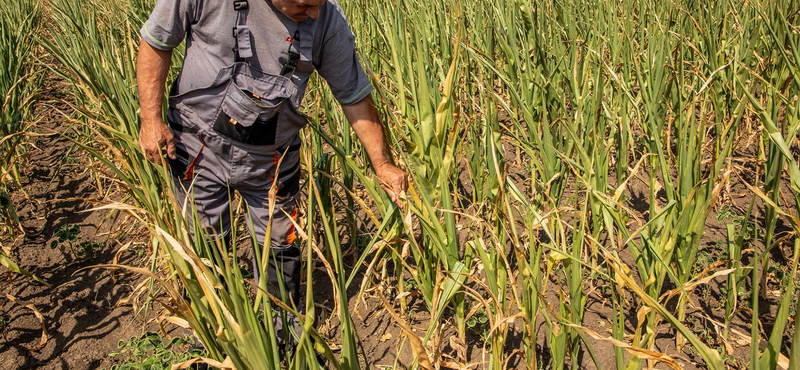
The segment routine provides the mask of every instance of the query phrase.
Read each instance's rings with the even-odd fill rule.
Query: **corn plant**
[[[317,80],[309,92],[311,130],[305,133],[302,161],[308,175],[307,225],[299,225],[309,267],[316,257],[332,278],[342,349],[337,358],[314,328],[313,285],[308,267],[306,309],[282,306],[254,284],[255,300],[249,296],[232,248],[200,235],[190,236],[166,186],[170,174],[145,160],[135,142],[138,124],[133,62],[138,28],[153,3],[147,0],[91,6],[75,0],[53,0],[56,32],[44,45],[66,69],[62,75],[74,84],[78,109],[99,140],[84,145],[124,186],[130,211],[151,230],[156,248],[150,268],[179,279],[191,300],[182,299],[175,282],[148,271],[172,302],[171,321],[190,326],[209,350],[210,360],[240,368],[316,368],[314,353],[326,355],[335,368],[350,369],[373,365],[358,353],[359,341],[347,291],[360,273],[367,271],[360,292],[393,270],[395,286],[379,281],[377,290],[386,311],[413,345],[412,369],[446,365],[440,334],[452,325],[455,361],[467,368],[467,348],[485,348],[483,368],[500,369],[520,355],[526,368],[575,369],[601,365],[595,355],[598,348],[613,346],[615,369],[636,370],[662,363],[673,369],[682,365],[658,346],[656,333],[672,333],[679,348],[691,345],[707,369],[725,369],[721,354],[687,327],[694,289],[714,273],[727,279],[721,290],[726,297],[724,341],[737,318],[751,318],[750,369],[775,369],[782,360],[798,368],[798,343],[782,343],[789,324],[798,264],[797,218],[800,177],[793,146],[797,139],[800,50],[796,0],[715,2],[631,0],[612,2],[601,0],[475,2],[390,0],[379,5],[361,0],[342,2],[376,89],[374,96],[396,161],[409,172],[411,184],[402,209],[391,203],[368,171],[360,147],[330,92]],[[733,180],[746,139],[756,132],[758,161],[744,166],[758,171],[750,190],[755,195],[743,220],[750,223],[763,203],[765,236],[752,247],[754,257],[747,263],[744,231],[729,225],[723,247],[729,259],[700,274],[696,273],[708,218]],[[771,253],[781,246],[793,247],[772,332],[762,335],[758,295],[765,296]],[[293,358],[280,362],[267,315],[293,311],[305,326]],[[406,321],[406,280],[412,281],[432,319],[424,334],[411,331]],[[610,303],[610,338],[591,331],[586,324],[587,304],[594,294]],[[487,320],[483,343],[467,343],[466,323],[480,316]],[[633,183],[643,184],[644,213],[632,210]],[[749,282],[752,313],[737,306],[737,299]],[[521,326],[522,343],[509,352],[509,335]],[[777,234],[781,219],[792,225],[792,233]],[[399,298],[400,315],[396,313],[387,291]],[[633,329],[625,325],[631,315],[637,315]],[[549,354],[537,351],[543,337]],[[268,249],[260,245],[255,254],[268,255]],[[354,247],[369,238],[363,251]]]
[[[20,176],[20,168],[24,163],[27,151],[26,140],[33,132],[35,120],[34,106],[40,97],[39,90],[42,75],[37,70],[34,59],[37,36],[41,30],[42,5],[34,1],[2,1],[0,5],[0,78],[0,221],[5,232],[12,237],[22,230],[18,216],[10,195],[12,190],[21,189]],[[11,252],[9,247],[0,245],[0,264],[13,271],[25,275],[43,283],[42,280],[23,269],[10,258]]]
[[[395,266],[407,266],[436,322],[452,300],[455,307],[459,333],[463,338],[465,313],[464,296],[458,289],[466,277],[472,258],[460,251],[456,230],[452,185],[457,170],[454,157],[458,150],[458,121],[457,107],[453,103],[458,79],[460,51],[459,33],[451,19],[459,13],[459,8],[453,2],[441,1],[430,5],[442,12],[426,12],[426,16],[412,17],[402,12],[378,11],[374,16],[375,25],[363,25],[364,29],[377,30],[376,37],[386,40],[386,44],[372,51],[392,62],[393,68],[376,73],[386,85],[378,88],[387,92],[380,100],[391,123],[389,127],[401,137],[409,154],[405,159],[413,186],[409,192],[408,208],[420,223],[424,236],[420,243],[412,237],[407,238],[416,266],[411,268],[397,255]],[[411,2],[399,2],[397,6],[420,15],[421,5]],[[422,33],[423,29],[435,29],[450,37],[447,42],[437,42],[433,33]],[[406,217],[403,222],[409,236],[414,234],[410,219]],[[440,92],[429,76],[437,76],[442,80]],[[424,345],[437,328],[432,325],[423,340]],[[403,277],[398,273],[398,290],[402,291]]]
[[[318,368],[316,353],[324,354],[335,368],[358,368],[359,362],[353,357],[341,357],[347,364],[341,365],[319,335],[313,330],[314,316],[313,290],[310,283],[304,316],[296,307],[290,307],[273,300],[264,291],[264,284],[253,286],[246,283],[232,247],[200,231],[202,227],[195,225],[195,236],[188,233],[185,218],[169,189],[171,176],[165,166],[155,165],[146,160],[138,145],[138,105],[135,93],[135,61],[138,29],[153,3],[136,1],[126,4],[103,5],[69,0],[54,1],[53,22],[57,30],[50,41],[44,41],[45,46],[61,65],[52,67],[76,87],[76,100],[85,125],[96,134],[96,140],[83,148],[93,155],[120,183],[127,194],[126,204],[114,203],[107,207],[126,211],[151,230],[154,247],[150,270],[126,267],[152,278],[154,292],[161,292],[170,303],[166,306],[170,312],[164,320],[190,329],[205,347],[210,357],[201,361],[218,366],[234,366],[240,369],[277,369],[285,366],[295,369]],[[272,319],[279,311],[290,312],[301,318],[304,329],[293,355],[281,355],[276,341]],[[254,300],[249,296],[251,288],[258,291]],[[307,256],[310,262],[312,249],[309,245]],[[185,298],[181,291],[180,284],[185,291]]]
[[[33,107],[38,99],[37,73],[35,73],[34,58],[35,38],[40,28],[41,6],[34,1],[3,1],[0,13],[0,56],[3,62],[0,72],[0,97],[2,101],[0,108],[0,165],[0,218],[5,228],[12,236],[18,228],[19,221],[9,195],[10,189],[19,187],[20,181],[19,166],[25,155],[25,137],[31,132],[33,116]]]

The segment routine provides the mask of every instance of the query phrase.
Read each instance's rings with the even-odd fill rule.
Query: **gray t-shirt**
[[[338,3],[334,0],[329,0],[320,7],[318,18],[296,22],[285,16],[271,4],[271,0],[249,0],[246,21],[252,35],[253,57],[248,59],[249,64],[268,74],[280,74],[282,64],[288,57],[290,44],[294,43],[294,49],[301,54],[291,81],[298,87],[294,102],[301,102],[310,76],[316,70],[328,83],[335,98],[343,105],[355,104],[372,92],[372,84],[360,65],[354,46],[354,35]],[[186,39],[186,53],[181,72],[173,86],[172,94],[178,96],[212,85],[220,70],[232,64],[235,60],[234,52],[235,42],[232,32],[237,20],[237,12],[233,7],[233,0],[159,0],[149,18],[140,31],[142,38],[150,45],[159,50],[171,50]],[[296,111],[299,107],[290,104],[291,109],[281,108],[282,120],[288,120],[298,129],[306,124],[306,118]]]

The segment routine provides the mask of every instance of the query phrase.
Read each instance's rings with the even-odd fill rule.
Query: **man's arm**
[[[139,135],[139,143],[148,159],[157,164],[161,164],[164,152],[173,160],[176,156],[172,132],[163,121],[162,114],[162,106],[165,94],[165,85],[170,66],[172,52],[157,50],[142,39],[137,62],[137,82],[139,94],[141,123]]]
[[[407,190],[407,176],[405,172],[394,165],[388,153],[383,129],[380,120],[379,114],[370,95],[354,105],[342,106],[344,113],[365,149],[372,163],[381,187],[387,192],[393,202],[399,205],[398,197],[400,193]]]

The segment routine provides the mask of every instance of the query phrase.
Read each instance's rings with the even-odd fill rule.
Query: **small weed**
[[[756,226],[753,222],[749,221],[745,221],[743,216],[739,216],[739,217],[733,220],[733,224],[736,225],[737,229],[744,233],[744,240],[749,241],[760,238],[764,236],[764,231]]]
[[[15,227],[19,224],[19,220],[16,214],[16,211],[5,186],[0,181],[0,225],[4,226],[4,228],[9,235],[14,235]]]
[[[120,341],[118,344],[118,351],[110,352],[109,357],[122,359],[122,363],[111,365],[110,370],[130,370],[139,369],[162,370],[171,369],[172,365],[184,362],[196,357],[203,356],[205,352],[192,347],[185,351],[181,347],[189,347],[195,340],[189,336],[182,338],[174,338],[165,344],[162,337],[158,333],[152,332],[147,332],[138,338],[133,337],[126,341]]]
[[[720,222],[723,222],[731,218],[739,216],[731,209],[731,208],[729,204],[724,204],[720,209],[717,214],[716,220]]]
[[[716,342],[716,336],[713,330],[709,329],[708,324],[705,320],[694,316],[688,316],[687,321],[688,325],[698,338],[703,342],[710,345]]]
[[[791,284],[793,284],[795,290],[800,290],[800,279],[794,279],[791,274],[788,270],[788,266],[776,263],[772,263],[768,269],[768,273],[774,276],[775,280],[780,282],[781,287],[787,287]]]
[[[467,329],[471,331],[475,334],[481,337],[482,340],[486,340],[488,335],[488,325],[489,319],[485,309],[483,307],[472,316],[467,319],[466,324]]]
[[[404,282],[405,291],[408,292],[412,292],[416,290],[417,288],[417,281],[413,279],[406,279]]]
[[[709,285],[705,284],[697,288],[697,295],[707,302],[711,301],[711,289]]]
[[[9,327],[11,322],[11,318],[9,315],[3,314],[1,315],[0,316],[0,334],[3,338],[5,342],[8,342],[7,336],[8,330]]]
[[[370,235],[366,234],[358,234],[354,239],[355,244],[359,252],[362,252],[367,249],[372,238]]]
[[[794,279],[789,271],[787,266],[775,263],[769,266],[768,270],[768,274],[772,275],[774,279],[780,282],[781,290],[784,291],[789,288],[790,285],[793,285],[793,289],[796,291],[800,290],[800,279]],[[797,309],[797,300],[790,303],[789,312],[790,316],[795,316]]]
[[[693,270],[693,275],[697,275],[713,263],[716,261],[707,250],[703,249],[698,251],[695,263]]]
[[[735,357],[731,354],[726,353],[726,351],[724,347],[718,347],[717,350],[720,355],[722,360],[730,364],[735,362]]]
[[[731,224],[735,225],[737,231],[743,233],[743,239],[746,241],[750,241],[764,236],[764,230],[759,228],[751,221],[745,220],[745,216],[737,214],[728,204],[724,204],[718,212],[716,219],[720,222],[725,222],[729,220]]]
[[[78,225],[72,224],[61,225],[54,233],[53,236],[57,238],[50,243],[50,248],[54,250],[57,246],[63,252],[68,245],[73,250],[74,245],[77,241],[78,236],[80,232]]]
[[[747,308],[751,308],[751,301],[750,299],[751,293],[748,291],[743,290],[738,292],[738,297],[740,305]]]
[[[86,241],[80,243],[78,246],[77,256],[81,258],[85,258],[94,255],[94,253],[102,248],[102,244],[93,242]]]
[[[716,306],[711,307],[713,310],[718,311],[725,310],[727,306],[728,298],[728,290],[726,289],[722,289],[721,293],[717,301]]]
[[[94,255],[94,253],[102,248],[102,244],[88,241],[77,243],[78,237],[80,230],[79,226],[74,224],[66,224],[58,228],[53,235],[56,239],[50,242],[50,248],[53,249],[59,248],[63,252],[68,248],[71,252],[80,258],[85,258]]]

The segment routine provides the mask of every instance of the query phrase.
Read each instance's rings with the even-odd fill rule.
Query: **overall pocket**
[[[248,66],[244,65],[238,72],[233,75],[226,88],[224,96],[212,126],[215,131],[236,141],[252,145],[270,145],[275,144],[279,111],[282,104],[294,96],[298,88],[287,78],[282,76],[268,75]]]
[[[191,129],[187,129],[182,123],[170,121],[169,124],[173,132],[173,137],[176,153],[175,159],[168,158],[168,163],[173,177],[182,182],[191,181],[194,177],[195,167],[201,159],[206,145],[202,134]]]

